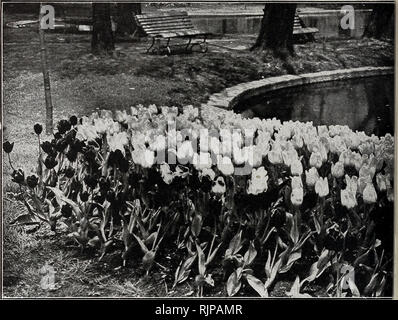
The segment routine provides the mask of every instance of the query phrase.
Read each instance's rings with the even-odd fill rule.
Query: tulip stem
[[[38,145],[39,157],[41,153],[40,145],[41,143],[40,139],[40,135],[36,135],[38,136]]]
[[[7,153],[9,161],[9,163],[13,171],[14,170],[15,172],[15,168],[13,167],[10,155],[10,153]]]

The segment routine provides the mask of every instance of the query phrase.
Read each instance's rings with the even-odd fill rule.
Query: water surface
[[[291,120],[308,121],[313,121],[314,125],[347,125],[354,130],[364,131],[369,134],[383,135],[387,133],[394,134],[394,81],[393,76],[377,76],[350,80],[326,82],[319,84],[313,84],[297,87],[276,90],[263,96],[253,98],[242,102],[236,107],[236,111],[247,117],[271,118],[275,117],[283,121]]]

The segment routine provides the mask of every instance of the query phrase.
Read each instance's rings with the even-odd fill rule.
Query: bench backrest
[[[188,17],[188,13],[183,11],[168,11],[170,12],[159,13],[155,13],[136,15],[137,22],[142,28],[149,36],[155,36],[159,34],[165,33],[169,33],[182,32],[186,30],[195,30],[195,28],[191,21]]]
[[[302,24],[300,19],[298,15],[297,14],[296,12],[294,19],[294,29],[300,29],[302,28]]]

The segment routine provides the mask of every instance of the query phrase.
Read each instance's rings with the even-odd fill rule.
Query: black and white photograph
[[[2,299],[104,298],[131,299],[149,298],[196,299],[313,299],[394,298],[394,259],[395,81],[395,5],[394,1],[203,2],[73,2],[2,1],[2,105],[1,109],[2,167]],[[191,310],[203,314],[242,314],[239,305]],[[152,314],[170,314],[165,305]],[[183,308],[173,315],[188,316],[190,310]]]

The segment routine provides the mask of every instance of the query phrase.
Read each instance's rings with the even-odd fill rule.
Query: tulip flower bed
[[[231,111],[213,112],[186,107],[181,114],[176,107],[147,107],[132,107],[129,113],[103,111],[81,119],[74,117],[59,122],[53,140],[40,142],[41,125],[34,126],[39,142],[37,172],[31,174],[15,168],[12,159],[13,144],[6,142],[2,145],[13,169],[12,180],[17,183],[27,211],[13,222],[37,225],[48,223],[54,231],[58,228],[65,228],[69,236],[83,249],[96,248],[101,259],[112,250],[121,250],[124,265],[130,259],[141,259],[147,273],[154,272],[160,253],[166,249],[181,253],[182,258],[174,271],[174,287],[194,276],[198,296],[206,295],[209,286],[225,285],[228,296],[238,295],[239,291],[267,297],[280,276],[291,273],[295,280],[287,295],[294,297],[308,296],[307,284],[329,278],[325,292],[331,296],[382,296],[390,292],[392,273],[392,248],[394,141],[391,135],[379,137],[353,131],[344,126],[314,126],[310,123],[286,122],[276,120],[244,119]],[[212,277],[213,270],[221,265],[224,277]]]

